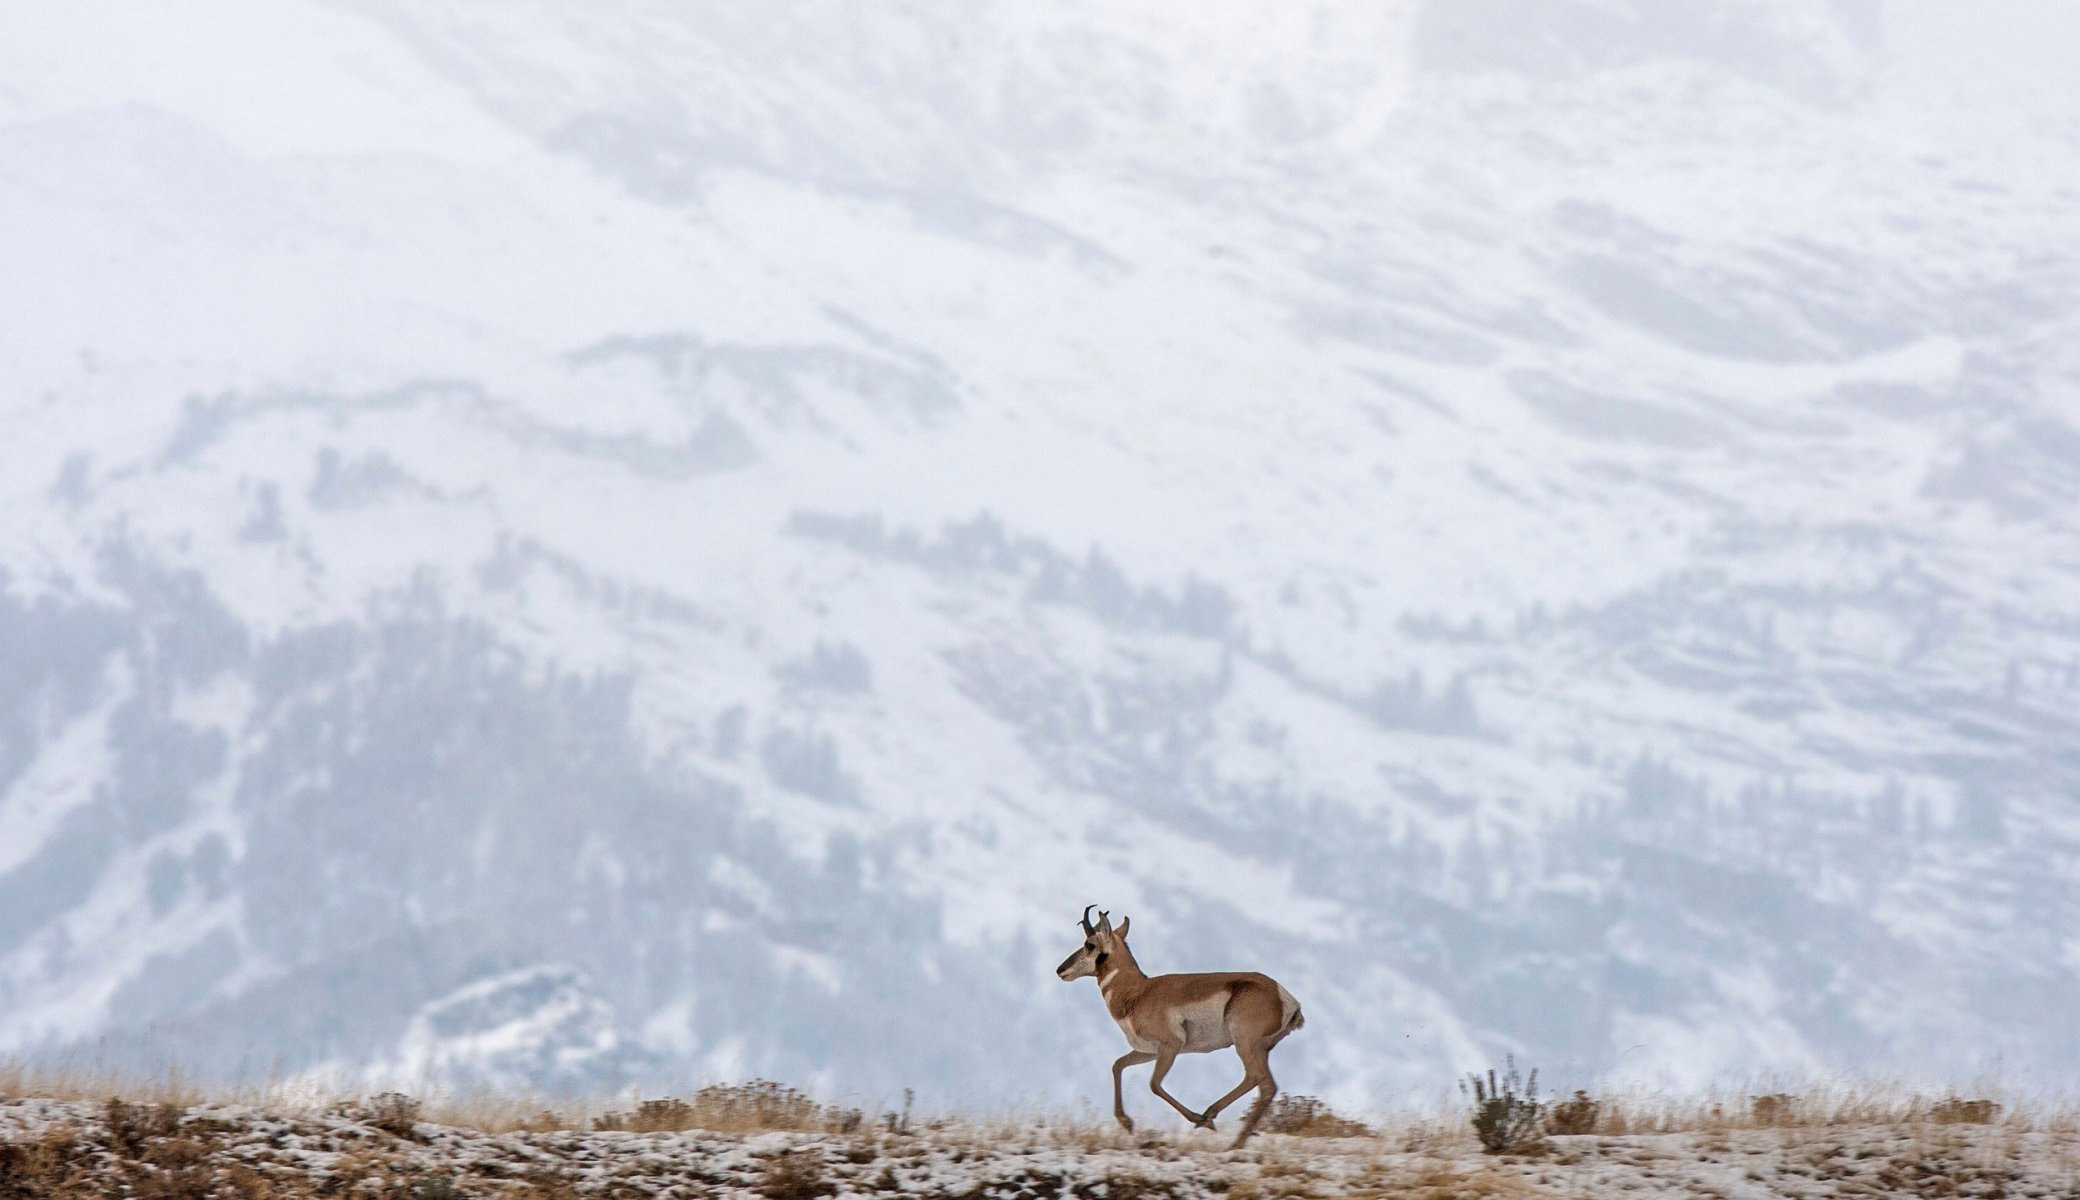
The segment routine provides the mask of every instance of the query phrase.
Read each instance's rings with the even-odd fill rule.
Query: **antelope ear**
[[[1119,938],[1123,940],[1127,937],[1131,919],[1130,917],[1124,917],[1115,931],[1115,935]]]

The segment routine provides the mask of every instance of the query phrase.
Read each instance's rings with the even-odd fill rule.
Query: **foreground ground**
[[[425,1120],[402,1098],[337,1104],[315,1111],[275,1104],[126,1104],[118,1100],[0,1098],[0,1200],[47,1196],[132,1196],[161,1200],[291,1200],[296,1197],[509,1198],[756,1196],[774,1200],[843,1196],[1114,1200],[1298,1200],[1310,1197],[1838,1197],[1849,1196],[2080,1197],[2080,1130],[2069,1117],[2004,1117],[1977,1124],[1915,1119],[1773,1125],[1704,1121],[1682,1131],[1548,1137],[1529,1154],[1488,1156],[1456,1119],[1410,1119],[1362,1136],[1263,1135],[1240,1151],[1227,1150],[1227,1136],[1183,1131],[1129,1135],[1081,1122],[1045,1120],[985,1123],[853,1119],[850,1129],[773,1130],[478,1128]]]

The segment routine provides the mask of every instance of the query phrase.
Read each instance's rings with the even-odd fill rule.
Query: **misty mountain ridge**
[[[1514,1054],[1552,1082],[1828,1072],[2061,1079],[2080,1047],[2048,1017],[2080,1001],[2075,850],[2080,353],[2080,128],[2053,107],[1974,108],[1967,44],[1948,75],[1926,57],[1939,19],[1916,5],[1419,3],[1376,18],[1335,4],[1296,6],[1259,31],[1237,10],[1000,4],[949,17],[803,7],[626,5],[572,30],[527,6],[362,2],[143,15],[77,74],[42,66],[101,32],[90,15],[17,17],[0,104],[0,260],[33,284],[0,295],[0,482],[0,1053],[547,1088],[772,1076],[844,1096],[1099,1096],[1117,1035],[1091,995],[1050,978],[1087,901],[1130,915],[1149,970],[1266,969],[1307,1005],[1277,1067],[1287,1086],[1357,1104]],[[207,71],[179,51],[227,38],[265,51]]]

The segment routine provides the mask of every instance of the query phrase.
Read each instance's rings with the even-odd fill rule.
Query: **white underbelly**
[[[1202,1053],[1226,1048],[1233,1045],[1225,1020],[1228,997],[1222,993],[1170,1013],[1160,1029],[1138,1029],[1126,1019],[1118,1019],[1117,1023],[1131,1048],[1140,1053],[1157,1053],[1166,1039],[1184,1053]]]
[[[1177,1035],[1184,1043],[1183,1050],[1190,1053],[1205,1052],[1227,1048],[1233,1044],[1225,1021],[1228,996],[1222,993],[1185,1007],[1179,1011]]]

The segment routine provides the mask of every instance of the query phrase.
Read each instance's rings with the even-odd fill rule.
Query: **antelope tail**
[[[1304,1017],[1299,1002],[1281,985],[1276,985],[1285,1018],[1279,1030],[1279,1037],[1305,1026]]]

